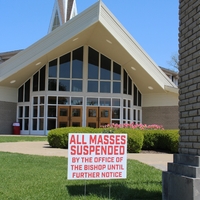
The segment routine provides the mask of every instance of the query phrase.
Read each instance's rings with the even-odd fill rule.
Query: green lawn
[[[0,143],[5,142],[16,142],[31,141],[47,141],[47,136],[23,136],[19,135],[13,136],[14,135],[4,136],[0,135]]]
[[[85,181],[67,181],[67,158],[61,157],[50,157],[26,155],[0,152],[0,199],[3,200],[104,200],[109,199],[109,183],[111,183],[111,194],[110,199],[115,200],[161,200],[162,196],[161,192],[162,188],[161,179],[161,171],[149,166],[133,160],[128,160],[128,167],[127,171],[128,177],[126,180],[119,180],[105,181],[107,180],[86,181],[87,189],[86,197],[84,194]]]

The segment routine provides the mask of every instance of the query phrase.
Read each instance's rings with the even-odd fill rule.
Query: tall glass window
[[[46,70],[46,66],[45,66],[41,68],[40,71],[40,91],[44,91],[45,89],[45,84]]]
[[[49,77],[57,78],[57,59],[54,60],[50,62],[49,63]]]
[[[77,78],[82,79],[83,77],[83,47],[80,48],[73,51],[72,69],[72,78]]]
[[[123,75],[124,79],[123,77],[123,94],[127,94],[127,74],[125,70],[122,72],[124,72]]]
[[[71,53],[69,53],[61,57],[60,58],[59,74],[59,78],[70,78],[70,67]]]
[[[121,66],[118,64],[114,62],[113,63],[113,80],[121,80]]]
[[[28,80],[25,84],[25,102],[29,102],[30,100],[30,80]]]
[[[111,60],[103,55],[101,55],[101,62],[100,75],[100,79],[103,80],[111,80]]]
[[[23,102],[23,84],[18,90],[18,102]]]
[[[33,91],[38,91],[38,78],[39,72],[37,72],[33,77]]]
[[[93,49],[89,47],[88,58],[88,79],[98,79],[99,69],[99,53]]]

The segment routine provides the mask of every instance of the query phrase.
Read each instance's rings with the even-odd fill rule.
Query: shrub
[[[50,146],[54,148],[68,148],[68,134],[71,133],[87,133],[94,132],[93,128],[85,127],[68,127],[64,128],[60,128],[54,129],[50,131],[49,130],[48,137],[48,141]]]
[[[162,150],[169,151],[173,153],[177,153],[178,152],[179,136],[178,130],[146,130],[144,131],[143,132],[144,136],[144,140],[142,149],[147,150]]]
[[[140,130],[136,130],[128,128],[119,128],[114,131],[114,133],[127,133],[128,142],[127,143],[127,152],[130,153],[138,153],[140,152],[142,148],[143,140],[144,137],[141,131]]]

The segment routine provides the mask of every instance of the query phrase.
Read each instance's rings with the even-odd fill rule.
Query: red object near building
[[[20,123],[16,122],[14,123],[13,124],[13,134],[18,135],[20,135]]]

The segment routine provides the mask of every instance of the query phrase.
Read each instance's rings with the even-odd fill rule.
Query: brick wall
[[[162,126],[166,129],[178,129],[178,121],[179,117],[178,112],[178,106],[166,106],[162,107],[161,106],[157,107],[146,107],[142,108],[142,116],[143,114],[142,120],[143,124],[153,124],[164,125]]]
[[[11,134],[12,132],[12,123],[15,122],[16,118],[16,111],[17,105],[16,103],[2,102],[0,100],[0,134]]]
[[[179,9],[179,18],[180,22],[179,31],[179,63],[180,67],[179,78],[179,84],[180,92],[179,96],[180,104],[179,102],[180,122],[179,120],[180,128],[180,135],[179,152],[183,154],[187,154],[200,155],[200,0],[180,0]]]

